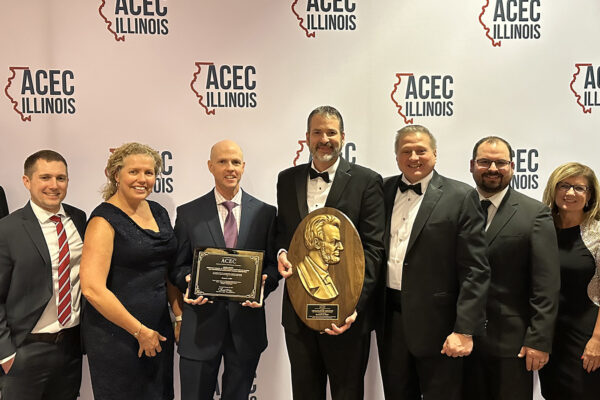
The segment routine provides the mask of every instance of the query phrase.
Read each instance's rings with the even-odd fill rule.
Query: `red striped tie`
[[[68,242],[66,232],[62,223],[60,216],[55,215],[50,218],[56,225],[59,249],[59,264],[58,273],[59,289],[57,297],[58,311],[58,320],[60,324],[64,326],[71,318],[71,296],[70,273],[70,269],[69,265],[70,261],[70,255]]]

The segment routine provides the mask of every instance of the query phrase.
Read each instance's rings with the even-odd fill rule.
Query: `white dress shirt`
[[[401,290],[402,276],[403,265],[412,228],[428,186],[433,176],[433,171],[422,179],[414,184],[420,183],[421,187],[422,195],[418,195],[410,189],[402,193],[398,187],[392,212],[390,231],[389,256],[387,263],[388,267],[387,280],[387,287],[397,290]],[[403,175],[401,178],[405,183],[410,184]]]
[[[79,271],[83,242],[71,218],[66,215],[62,205],[57,213],[52,213],[41,208],[31,201],[30,204],[42,230],[49,252],[52,266],[53,294],[41,316],[31,333],[55,333],[61,330],[79,325],[80,316],[81,294],[79,275]],[[57,215],[61,217],[62,223],[66,233],[69,247],[70,257],[71,313],[71,319],[62,327],[58,321],[57,310],[57,295],[59,287],[58,273],[59,263],[59,253],[58,238],[56,224],[49,219],[52,215]]]
[[[496,214],[499,207],[508,190],[508,186],[500,192],[499,192],[487,198],[483,196],[478,187],[477,189],[479,196],[480,201],[483,200],[489,200],[491,203],[487,210],[487,222],[485,228],[486,232],[489,227],[493,219]]]
[[[329,175],[329,183],[325,182],[320,176],[314,179],[310,179],[310,175],[307,176],[307,204],[309,213],[319,208],[324,207],[334,179],[336,171],[340,161],[339,156],[335,163],[323,172],[327,172]],[[317,171],[313,161],[310,167]]]

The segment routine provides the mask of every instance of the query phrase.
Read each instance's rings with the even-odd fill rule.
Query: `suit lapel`
[[[308,170],[310,167],[310,162],[303,168],[299,168],[296,173],[295,180],[296,194],[297,194],[296,198],[298,203],[298,207],[301,219],[302,219],[308,214],[307,195],[307,188]]]
[[[200,212],[201,215],[204,214],[206,218],[201,218],[205,220],[209,231],[213,239],[213,241],[217,247],[226,247],[224,237],[219,218],[214,191],[210,191],[205,198],[205,202],[202,206]]]
[[[341,197],[351,177],[350,171],[351,167],[349,163],[344,159],[340,157],[340,162],[337,169],[330,191],[326,200],[325,207],[334,207],[338,204]]]
[[[51,274],[51,263],[49,251],[47,244],[39,223],[29,203],[23,208],[23,225],[25,230],[36,247],[45,264],[46,264],[48,273]]]
[[[512,189],[509,188],[499,208],[486,232],[486,239],[488,246],[492,243],[502,229],[510,220],[517,211],[518,203],[512,197]]]
[[[252,198],[246,193],[242,190],[242,198],[241,203],[242,210],[241,214],[240,229],[238,236],[237,245],[238,248],[244,248],[248,239],[250,230],[251,221],[255,220],[254,219],[254,215],[256,211],[256,205]]]
[[[395,199],[397,193],[398,181],[400,179],[400,175],[388,178],[388,181],[384,185],[384,199],[386,218],[386,225],[384,233],[384,245],[386,252],[386,260],[389,256],[389,246],[391,226],[391,220]]]
[[[433,176],[428,186],[414,222],[412,228],[407,249],[407,255],[410,251],[412,246],[413,245],[430,216],[443,193],[442,186],[442,181],[438,174],[433,170]]]
[[[75,215],[71,206],[64,204],[63,203],[63,208],[65,212],[65,214],[71,218],[79,234],[81,239],[83,240],[85,231],[86,224],[85,220],[81,221],[80,219],[75,217]]]

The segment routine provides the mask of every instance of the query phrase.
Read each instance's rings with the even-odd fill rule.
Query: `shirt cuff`
[[[9,361],[15,357],[16,355],[16,353],[14,353],[8,357],[1,360],[0,359],[0,364],[3,364]]]

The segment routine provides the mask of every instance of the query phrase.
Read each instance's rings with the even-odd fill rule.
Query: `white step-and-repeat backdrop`
[[[397,172],[393,150],[393,133],[408,122],[427,125],[438,138],[438,172],[472,183],[467,166],[474,141],[489,134],[504,136],[515,149],[516,171],[513,186],[539,199],[550,171],[559,164],[573,159],[597,168],[600,120],[600,54],[597,40],[600,36],[600,2],[589,0],[420,0],[83,0],[4,0],[0,16],[0,80],[3,90],[0,102],[1,161],[0,184],[5,188],[11,211],[22,206],[29,197],[21,182],[23,159],[40,148],[52,148],[62,153],[69,161],[70,189],[66,201],[90,212],[101,200],[99,190],[104,181],[103,171],[110,149],[130,140],[147,143],[160,151],[166,165],[152,197],[166,207],[174,221],[176,206],[208,192],[214,184],[206,166],[211,144],[227,137],[242,145],[247,165],[242,187],[268,203],[275,203],[275,184],[278,171],[309,159],[304,140],[306,116],[316,105],[335,105],[345,117],[346,133],[345,157],[388,176]],[[288,361],[280,321],[280,288],[267,301],[270,346],[261,358],[252,399],[286,399],[291,397]],[[367,376],[366,399],[382,399],[375,346]],[[82,399],[93,399],[87,376],[82,387]]]

